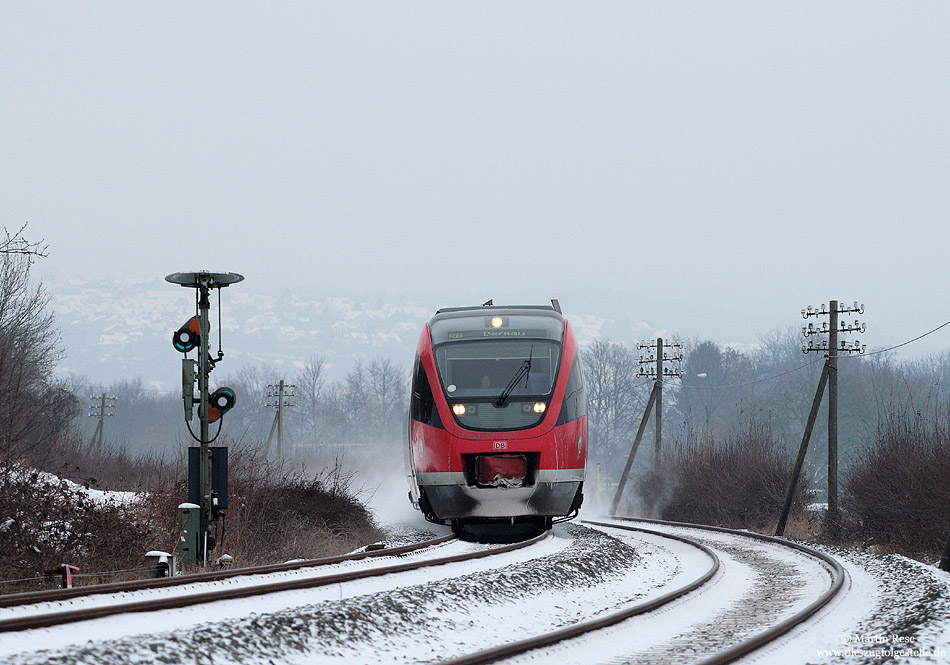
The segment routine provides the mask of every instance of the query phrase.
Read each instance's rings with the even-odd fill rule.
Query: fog
[[[948,277],[947,244],[950,43],[945,38],[950,10],[945,3],[674,4],[481,3],[471,4],[322,3],[273,7],[241,3],[81,6],[6,3],[0,9],[1,140],[0,218],[10,229],[28,221],[30,236],[47,240],[51,253],[35,269],[46,282],[152,279],[177,270],[231,270],[248,276],[241,288],[262,297],[277,286],[297,292],[378,293],[381,297],[458,305],[482,302],[543,302],[559,296],[572,313],[619,308],[656,330],[674,330],[727,343],[755,344],[761,334],[793,324],[801,307],[834,299],[866,301],[873,344],[884,346],[911,338],[950,318],[935,292]],[[922,341],[907,353],[921,354],[946,348],[947,336]]]

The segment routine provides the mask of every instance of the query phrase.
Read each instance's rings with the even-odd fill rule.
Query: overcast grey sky
[[[280,280],[301,289],[387,291],[399,297],[434,293],[448,305],[477,303],[489,295],[501,302],[567,300],[575,310],[610,297],[657,326],[723,342],[752,342],[770,329],[796,324],[799,308],[836,298],[866,302],[870,344],[894,344],[948,320],[950,167],[950,4],[944,2],[765,3],[527,2],[66,3],[0,2],[0,221],[11,229],[29,220],[29,234],[51,244],[36,273],[48,282],[69,276],[141,278],[203,268],[242,272],[249,290]],[[950,327],[913,348],[921,352],[950,347]]]

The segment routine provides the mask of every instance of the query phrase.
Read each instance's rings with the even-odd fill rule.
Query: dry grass
[[[919,416],[913,419],[905,417],[891,417],[881,425],[874,441],[859,454],[850,467],[843,484],[846,525],[851,538],[886,552],[898,552],[911,556],[932,560],[942,553],[950,527],[947,508],[950,503],[950,425],[943,419],[938,418],[926,424]]]
[[[787,484],[794,461],[784,448],[773,440],[769,426],[754,422],[746,430],[720,441],[706,439],[673,446],[660,465],[643,473],[637,484],[640,503],[648,515],[663,519],[772,532],[781,513]],[[806,526],[809,519],[805,510],[808,494],[808,480],[803,477],[799,482],[793,502],[792,520]]]
[[[114,502],[98,503],[66,481],[10,462],[0,462],[0,565],[4,580],[36,577],[65,563],[78,566],[81,573],[124,570],[142,565],[142,544],[150,542],[155,534],[156,522],[146,502],[123,504]],[[0,589],[3,593],[49,587],[43,581],[30,581],[17,584],[3,584]],[[92,578],[80,578],[77,583],[114,580],[115,574]]]
[[[76,578],[76,585],[140,577],[145,552],[155,549],[174,553],[177,541],[177,506],[187,499],[184,461],[170,462],[155,458],[135,458],[108,450],[90,450],[63,444],[54,460],[69,462],[54,464],[60,478],[41,474],[24,462],[0,461],[0,568],[3,580],[39,577],[63,563],[79,566],[81,573],[100,572],[97,576]],[[255,447],[231,441],[229,509],[224,520],[216,523],[218,545],[209,558],[213,559],[226,551],[238,566],[272,563],[294,558],[312,558],[342,553],[380,539],[382,535],[351,481],[338,465],[315,475],[296,472],[267,461]],[[91,488],[132,490],[141,493],[138,502],[99,504],[67,482],[65,477]],[[56,581],[33,580],[17,583],[0,583],[0,593],[55,587]]]
[[[380,539],[382,535],[368,509],[353,486],[353,476],[344,473],[338,464],[315,475],[305,473],[267,461],[259,449],[238,446],[231,462],[230,504],[227,517],[224,549],[233,556],[239,565],[267,563],[294,558],[309,558],[338,554]]]

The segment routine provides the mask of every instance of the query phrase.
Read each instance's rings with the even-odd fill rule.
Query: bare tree
[[[295,379],[297,387],[297,409],[293,413],[293,421],[301,436],[307,439],[312,443],[320,439],[322,402],[324,397],[324,374],[326,366],[326,359],[320,355],[313,355],[309,360],[298,372]]]
[[[5,226],[2,226],[3,236],[0,240],[0,254],[26,256],[30,262],[35,258],[42,258],[48,256],[48,247],[42,239],[35,242],[31,242],[26,239],[23,234],[29,222],[22,225],[15,233],[11,234]]]
[[[29,270],[34,254],[18,250],[15,242],[13,247],[0,252],[0,455],[12,458],[29,457],[40,463],[72,419],[78,406],[76,399],[62,383],[54,380],[53,375],[56,363],[65,356],[49,305],[50,297],[42,286],[30,287]]]
[[[637,369],[638,365],[633,351],[624,345],[608,340],[596,340],[588,346],[583,355],[586,388],[589,402],[588,413],[593,458],[604,463],[606,469],[615,469],[618,475],[623,466],[622,456],[627,453],[645,403],[644,389],[638,389]]]
[[[401,434],[402,415],[406,405],[406,393],[408,389],[408,374],[390,360],[385,358],[375,358],[367,364],[360,359],[351,371],[346,374],[341,393],[346,405],[346,416],[349,422],[347,430],[368,442],[383,442],[398,438]]]

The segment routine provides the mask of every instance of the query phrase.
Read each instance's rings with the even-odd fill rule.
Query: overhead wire
[[[722,386],[680,385],[681,388],[693,388],[703,390],[727,389],[743,387],[776,379],[799,371],[819,362],[827,360],[827,356],[821,356],[812,361],[799,366],[771,376],[742,383]],[[946,326],[950,325],[950,320],[931,330],[904,342],[882,349],[854,356],[837,356],[838,360],[851,359],[881,354],[910,344],[938,331]]]

